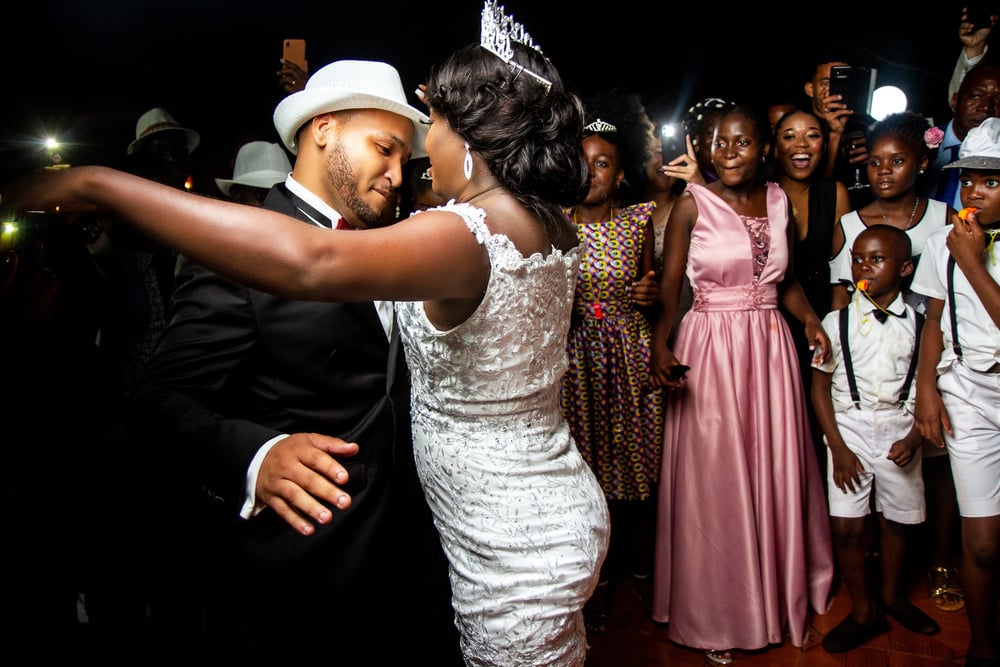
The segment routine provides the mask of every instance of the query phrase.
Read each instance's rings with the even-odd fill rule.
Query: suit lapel
[[[272,187],[265,200],[264,207],[270,210],[285,214],[312,225],[316,220],[328,228],[332,225],[330,219],[293,193],[282,182]],[[386,340],[385,331],[373,301],[338,304],[345,308],[355,310],[368,326],[376,328],[382,339]]]

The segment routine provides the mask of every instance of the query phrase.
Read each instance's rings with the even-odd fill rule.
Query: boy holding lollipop
[[[1000,257],[995,242],[1000,224],[1000,118],[988,118],[967,133],[959,149],[959,159],[944,168],[961,168],[959,181],[961,201],[966,208],[953,217],[952,224],[929,235],[911,290],[927,295],[927,324],[921,342],[916,390],[916,422],[923,436],[940,447],[948,446],[962,526],[962,573],[970,635],[966,667],[1000,666],[1000,641],[996,632],[1000,558],[1000,389]]]
[[[904,230],[882,223],[868,227],[858,235],[851,249],[851,272],[856,289],[850,304],[825,316],[822,327],[830,333],[831,354],[827,363],[814,366],[811,397],[828,449],[828,494],[834,542],[844,584],[851,598],[852,612],[821,641],[824,649],[831,653],[851,650],[888,631],[886,613],[911,631],[931,635],[940,631],[938,624],[899,593],[909,529],[925,520],[926,514],[920,452],[922,438],[915,422],[910,390],[916,370],[918,342],[923,319],[902,299],[901,284],[913,271],[910,240]],[[873,506],[877,516],[881,558],[880,582],[869,581],[865,564],[865,522]]]

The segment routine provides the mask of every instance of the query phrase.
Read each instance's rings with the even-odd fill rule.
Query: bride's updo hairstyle
[[[425,101],[484,161],[493,174],[528,209],[548,225],[564,222],[562,207],[572,206],[582,201],[589,187],[588,169],[582,150],[583,107],[578,97],[567,91],[557,71],[540,52],[514,41],[514,66],[477,44],[462,48],[431,70],[426,86]]]

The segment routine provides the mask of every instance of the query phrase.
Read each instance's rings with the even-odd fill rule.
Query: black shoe
[[[891,605],[884,605],[885,612],[910,631],[931,636],[940,632],[940,626],[928,615],[905,599],[900,599]]]
[[[850,614],[823,638],[822,643],[823,648],[829,653],[836,653],[849,651],[861,646],[877,636],[888,632],[889,628],[888,623],[884,615],[877,611],[873,617],[865,623],[859,623]]]

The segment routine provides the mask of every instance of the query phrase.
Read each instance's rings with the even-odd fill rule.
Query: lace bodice
[[[525,258],[506,236],[491,235],[485,224],[485,211],[467,204],[454,204],[444,207],[463,216],[478,241],[488,249],[492,270],[482,303],[466,322],[448,331],[438,331],[427,319],[421,302],[400,305],[401,330],[412,375],[413,420],[430,422],[446,417],[454,427],[455,421],[474,420],[481,429],[484,419],[495,417],[509,427],[512,417],[526,427],[552,426],[552,402],[566,364],[565,345],[579,256],[577,249],[566,254],[554,249],[546,258],[538,254]]]

